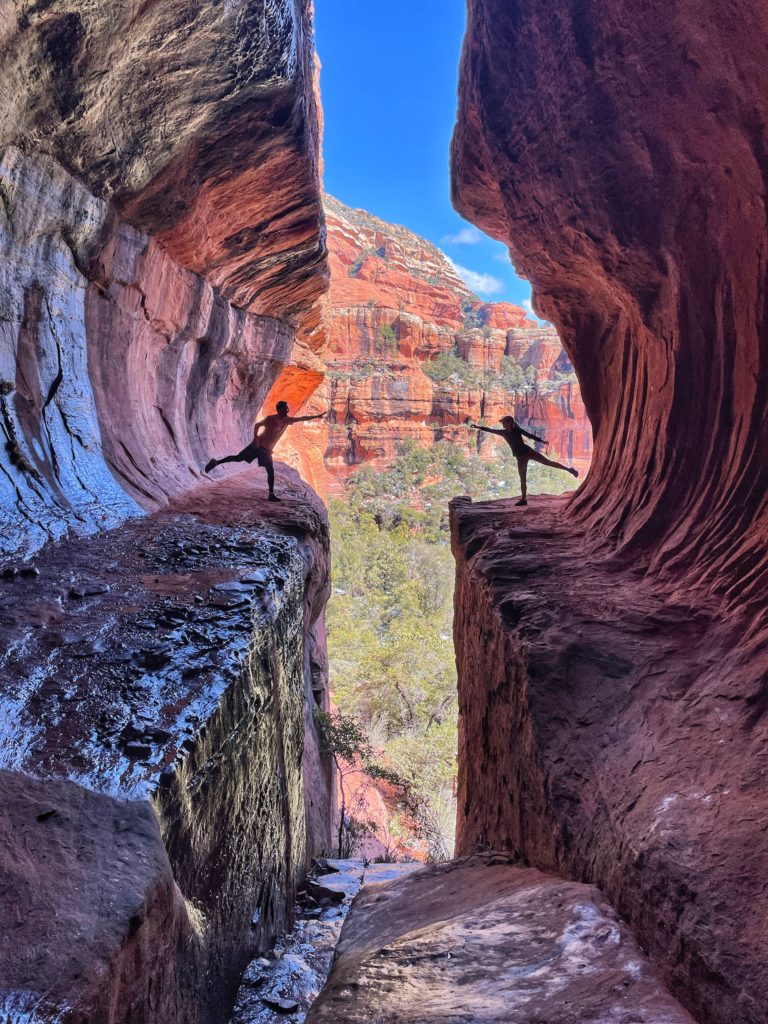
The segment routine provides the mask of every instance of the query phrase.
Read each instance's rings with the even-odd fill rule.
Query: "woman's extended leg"
[[[517,465],[520,478],[521,488],[521,498],[516,504],[520,506],[524,506],[527,505],[527,469],[528,457],[517,457]]]
[[[578,472],[575,468],[569,467],[547,458],[536,451],[531,451],[530,458],[541,464],[549,467],[563,470],[570,473],[575,477],[578,477]]]

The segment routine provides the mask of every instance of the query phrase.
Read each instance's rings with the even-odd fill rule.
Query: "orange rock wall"
[[[52,0],[42,4],[8,6],[0,18],[0,49],[7,99],[0,118],[0,557],[31,552],[70,529],[86,532],[109,527],[196,485],[207,458],[241,448],[275,380],[281,376],[294,404],[303,403],[323,379],[323,295],[327,287],[327,259],[320,186],[318,109],[310,1],[225,4],[75,4]]]

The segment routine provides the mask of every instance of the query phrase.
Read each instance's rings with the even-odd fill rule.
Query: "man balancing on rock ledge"
[[[206,465],[204,470],[207,474],[218,465],[234,462],[246,462],[250,464],[254,461],[266,469],[269,492],[268,501],[281,501],[274,492],[275,475],[272,456],[274,448],[288,426],[298,423],[323,418],[327,413],[295,417],[289,416],[288,402],[280,401],[276,404],[276,413],[268,415],[254,424],[253,441],[237,454],[217,459],[213,457]]]
[[[514,418],[508,415],[499,420],[504,428],[500,430],[469,423],[471,428],[501,436],[506,440],[516,458],[521,484],[521,499],[515,503],[519,506],[527,506],[527,464],[531,460],[547,466],[563,470],[572,474],[575,478],[579,475],[577,470],[547,458],[526,444],[522,438],[526,437],[538,443],[545,444],[545,440],[525,430],[517,424]]]

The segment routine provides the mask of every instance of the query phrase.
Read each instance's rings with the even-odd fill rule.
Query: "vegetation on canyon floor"
[[[402,856],[416,847],[433,860],[449,858],[453,850],[458,712],[452,632],[454,565],[449,545],[447,501],[456,494],[470,494],[476,500],[513,495],[519,488],[514,460],[504,447],[493,460],[482,460],[445,441],[427,449],[406,441],[392,467],[384,472],[363,467],[349,483],[344,499],[332,501],[329,507],[332,535],[334,594],[328,608],[328,624],[331,688],[343,722],[355,722],[359,744],[371,764],[387,766],[397,784],[388,791],[390,815],[384,846],[396,845]],[[572,482],[559,472],[531,464],[529,486],[532,492],[563,493]],[[370,833],[367,821],[347,815],[352,837]]]

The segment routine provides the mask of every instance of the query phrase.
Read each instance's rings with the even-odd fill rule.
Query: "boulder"
[[[477,1021],[502,1024],[568,1024],[610,1021],[619,1024],[693,1024],[693,1019],[666,991],[628,930],[597,889],[513,865],[504,856],[485,855],[425,868],[392,881],[363,887],[342,929],[335,961],[328,982],[307,1015],[306,1024],[371,1024],[437,1024]]]

